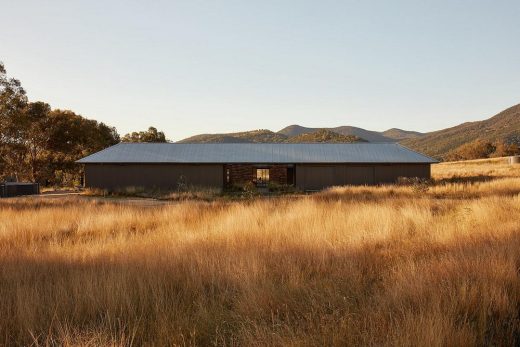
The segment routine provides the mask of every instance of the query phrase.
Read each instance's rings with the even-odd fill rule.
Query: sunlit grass
[[[242,201],[185,201],[166,205],[149,207],[111,203],[99,198],[79,197],[41,200],[33,198],[0,200],[0,345],[238,345],[242,346],[291,345],[311,346],[324,345],[432,345],[514,345],[519,342],[520,266],[520,169],[491,162],[478,164],[442,164],[433,168],[435,182],[427,191],[419,192],[407,186],[363,187],[338,187],[314,195]],[[491,178],[476,179],[479,175]]]

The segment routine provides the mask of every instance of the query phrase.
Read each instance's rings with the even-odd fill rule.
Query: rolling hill
[[[301,142],[356,142],[360,141],[377,142],[397,142],[404,139],[421,137],[420,136],[424,135],[418,132],[408,131],[394,128],[383,132],[377,132],[351,126],[343,126],[332,128],[311,128],[298,125],[291,125],[276,132],[266,129],[255,130],[242,132],[217,134],[203,134],[197,135],[178,141],[178,143],[281,143],[288,142],[292,143]]]
[[[381,132],[382,133],[380,134],[386,137],[397,141],[401,141],[406,139],[419,138],[423,136],[425,134],[419,132],[413,131],[409,131],[396,128],[394,128]]]
[[[433,132],[428,133],[418,138],[414,138],[406,139],[400,142],[405,146],[418,151],[440,159],[444,158],[451,152],[463,145],[477,140],[489,142],[494,142],[499,141],[507,143],[513,143],[520,144],[520,103],[505,110],[486,120],[464,123],[457,126]]]
[[[288,137],[282,134],[279,134],[266,129],[260,129],[251,131],[222,134],[206,134],[196,135],[177,142],[179,143],[279,143],[287,141]]]
[[[346,143],[367,142],[367,141],[357,136],[353,135],[344,135],[325,129],[321,129],[317,131],[312,133],[304,133],[288,138],[287,142],[292,143]]]
[[[285,143],[310,142],[342,142],[346,143],[367,141],[372,142],[398,142],[409,148],[441,160],[448,158],[462,146],[477,141],[488,142],[493,144],[498,142],[520,145],[520,103],[505,110],[486,120],[465,123],[449,128],[427,133],[422,133],[394,128],[381,132],[373,131],[351,126],[343,126],[331,128],[313,128],[296,125],[291,125],[276,132],[266,129],[224,134],[206,134],[198,135],[179,141],[181,143]]]
[[[390,137],[385,136],[380,133],[375,131],[371,131],[356,127],[350,126],[343,126],[331,128],[310,128],[297,125],[292,125],[278,131],[279,134],[283,134],[287,136],[291,137],[303,134],[314,133],[319,130],[323,129],[347,136],[355,136],[363,139],[370,142],[396,142],[396,140]]]
[[[226,134],[205,134],[193,136],[180,141],[177,143],[314,143],[323,142],[334,143],[343,143],[366,142],[366,140],[354,135],[344,135],[325,129],[319,129],[310,133],[303,133],[293,136],[273,132],[269,130],[262,129],[245,132],[232,133]]]

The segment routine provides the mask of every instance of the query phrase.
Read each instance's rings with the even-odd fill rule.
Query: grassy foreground
[[[402,186],[336,188],[309,196],[244,201],[193,201],[150,207],[118,204],[80,197],[65,199],[5,199],[0,202],[0,345],[137,345],[322,346],[366,345],[413,346],[446,346],[513,345],[520,343],[520,169],[495,160],[482,162],[439,164],[433,170],[437,182],[426,191]]]

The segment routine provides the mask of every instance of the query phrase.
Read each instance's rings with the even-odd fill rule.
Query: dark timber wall
[[[85,164],[85,187],[113,190],[118,188],[131,187],[157,188],[160,189],[177,189],[181,176],[183,176],[185,183],[189,186],[222,188],[223,184],[223,165],[213,164],[202,164],[198,165],[194,164]]]
[[[399,177],[409,177],[430,178],[430,164],[370,164],[365,165],[345,164],[325,164],[321,165],[317,164],[302,164],[296,166],[296,186],[303,190],[319,190],[330,186],[353,185],[370,185],[386,183],[395,183]]]
[[[189,186],[222,188],[224,184],[224,172],[230,169],[231,183],[243,182],[253,180],[256,167],[267,167],[271,169],[270,177],[273,182],[284,184],[288,181],[287,165],[266,165],[234,164],[230,165],[214,164],[85,164],[85,187],[101,188],[110,190],[132,186],[137,187],[167,189],[177,189],[181,175],[185,178],[185,183]],[[411,177],[430,178],[430,164],[295,164],[295,185],[302,190],[319,190],[330,186],[353,185],[370,185],[386,183],[395,183],[399,177]]]

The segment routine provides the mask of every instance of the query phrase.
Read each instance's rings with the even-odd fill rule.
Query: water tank
[[[0,183],[0,198],[7,197],[12,197],[16,196],[27,195],[40,194],[39,183],[30,183],[8,182]]]
[[[520,164],[520,155],[516,155],[518,156],[513,156],[509,157],[509,163],[512,164]]]

